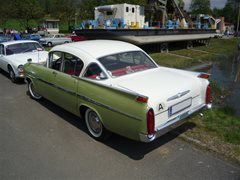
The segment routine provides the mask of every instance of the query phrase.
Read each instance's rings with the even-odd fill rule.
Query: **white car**
[[[47,36],[49,37],[41,38],[39,41],[41,45],[47,46],[52,47],[50,46],[57,45],[67,43],[73,42],[71,41],[73,40],[69,37],[67,37],[63,34],[54,34],[52,35]]]
[[[20,78],[24,79],[23,66],[30,58],[32,62],[38,63],[42,63],[47,61],[46,60],[48,56],[48,52],[43,50],[43,48],[38,42],[30,40],[22,40],[18,41],[11,41],[0,43],[0,69],[1,69],[9,73],[12,82],[18,82],[16,81]]]
[[[90,135],[99,140],[104,140],[108,135],[110,131],[132,139],[147,142],[152,141],[168,131],[184,122],[185,118],[205,107],[211,107],[211,88],[208,79],[209,75],[201,73],[187,71],[163,67],[156,64],[153,59],[137,46],[127,43],[119,41],[101,40],[92,40],[72,43],[56,46],[50,50],[48,59],[45,65],[34,64],[30,62],[24,65],[24,70],[26,74],[26,81],[28,82],[29,94],[32,98],[37,100],[43,97],[51,101],[85,120]]]

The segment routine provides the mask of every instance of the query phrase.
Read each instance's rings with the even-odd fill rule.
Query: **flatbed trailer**
[[[95,39],[102,39],[119,40],[129,42],[136,45],[140,46],[152,44],[159,44],[161,45],[160,50],[163,51],[168,50],[168,43],[177,42],[186,42],[187,46],[187,48],[191,48],[193,42],[201,42],[207,44],[209,43],[210,39],[214,37],[216,34],[216,30],[214,29],[83,29],[79,30],[74,30],[77,35],[85,36],[88,40]]]

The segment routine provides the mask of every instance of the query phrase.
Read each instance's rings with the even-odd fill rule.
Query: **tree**
[[[178,6],[182,9],[184,9],[185,4],[183,0],[177,0],[177,2]]]
[[[214,9],[213,7],[212,13],[213,17],[219,17],[223,16],[223,9],[219,9],[215,7]]]
[[[225,17],[225,21],[228,22],[232,23],[236,26],[234,27],[237,27],[238,14],[239,8],[238,10],[239,6],[240,0],[228,0],[223,9],[223,13],[221,14]]]
[[[105,0],[106,2],[106,4],[122,4],[123,3],[132,4],[144,6],[146,5],[146,0],[126,0],[128,1],[124,0],[126,1],[122,0]]]
[[[11,13],[13,14],[13,18],[19,19],[20,23],[24,28],[28,29],[30,26],[30,24],[29,24],[31,20],[38,20],[41,18],[42,18],[44,12],[39,3],[37,0],[12,0],[14,1],[10,1],[10,5]]]
[[[94,19],[94,8],[97,6],[103,5],[101,1],[97,0],[83,0],[80,6],[79,13],[78,13],[80,18],[83,19]]]
[[[3,25],[5,24],[7,20],[11,15],[12,14],[9,10],[9,3],[6,1],[1,1],[0,12],[0,24]]]
[[[190,6],[190,10],[191,10],[193,14],[211,14],[211,10],[210,6],[211,8],[210,0],[192,0]]]

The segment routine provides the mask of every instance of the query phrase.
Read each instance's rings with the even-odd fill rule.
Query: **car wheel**
[[[97,140],[102,141],[106,140],[110,135],[110,132],[107,130],[105,128],[102,123],[100,118],[99,117],[96,112],[91,109],[87,109],[85,113],[85,122],[89,133],[93,138]]]
[[[12,82],[15,83],[17,82],[17,78],[12,68],[10,66],[9,68],[9,75]]]
[[[65,44],[70,42],[67,41],[64,42]]]
[[[49,41],[47,44],[48,47],[51,47],[52,45],[51,41],[50,43]]]
[[[35,88],[31,80],[30,82],[29,80],[28,85],[28,90],[30,94],[31,98],[38,100],[39,100],[43,97],[42,96],[38,94],[35,90]]]

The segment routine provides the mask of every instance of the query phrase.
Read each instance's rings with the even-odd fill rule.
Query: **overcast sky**
[[[211,6],[212,8],[216,7],[219,8],[223,8],[224,7],[227,0],[210,0],[211,2]],[[185,9],[189,9],[189,6],[191,2],[191,0],[184,0],[185,4]]]

